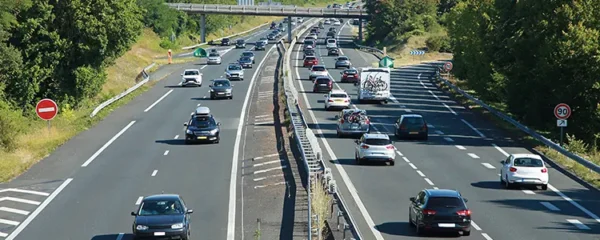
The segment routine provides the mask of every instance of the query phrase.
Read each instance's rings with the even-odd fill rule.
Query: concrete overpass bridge
[[[265,16],[279,16],[288,17],[288,40],[291,41],[291,17],[304,17],[327,18],[336,18],[359,19],[367,19],[370,17],[364,9],[345,9],[323,8],[313,8],[289,6],[271,6],[257,5],[253,6],[235,5],[203,4],[177,3],[167,3],[168,6],[174,9],[194,14],[200,14],[201,18],[201,39],[204,43],[206,34],[205,25],[205,20],[206,14],[244,15]],[[359,37],[362,41],[362,25],[363,24],[359,24]]]

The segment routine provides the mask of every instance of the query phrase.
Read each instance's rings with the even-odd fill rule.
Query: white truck
[[[362,68],[360,71],[360,81],[354,84],[358,87],[358,102],[360,103],[368,101],[377,101],[387,103],[390,96],[390,68]]]

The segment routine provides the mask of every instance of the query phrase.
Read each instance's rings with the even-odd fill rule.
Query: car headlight
[[[148,227],[143,225],[137,225],[136,227],[136,231],[137,230],[143,231],[148,229]]]
[[[188,129],[186,131],[187,134],[192,134],[192,131]]]
[[[210,89],[210,92],[214,92],[214,90],[212,89]]]
[[[227,74],[225,75],[230,76],[230,73],[228,72],[225,73]]]
[[[218,129],[214,129],[210,131],[210,134],[216,134],[218,131]]]
[[[170,227],[173,229],[179,229],[183,228],[183,223],[176,223],[178,224],[174,224]]]
[[[227,94],[228,93],[231,93],[232,89],[226,89]]]

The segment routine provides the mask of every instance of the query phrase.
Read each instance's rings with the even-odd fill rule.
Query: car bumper
[[[308,63],[306,62],[302,65],[305,67],[312,67],[313,65],[317,65],[317,63]]]
[[[209,60],[211,59],[207,60],[207,64],[221,64],[221,60]]]
[[[232,92],[211,92],[210,94],[211,98],[227,98],[232,96]]]
[[[186,141],[191,142],[201,142],[214,141],[218,139],[218,134],[211,135],[209,134],[204,135],[186,134]]]
[[[236,48],[245,48],[245,45],[236,45]]]
[[[244,68],[252,68],[252,64],[242,64],[240,65]]]
[[[445,232],[467,231],[471,231],[471,225],[470,221],[466,222],[439,222],[435,221],[437,222],[423,222],[420,227],[428,231]],[[454,224],[454,226],[449,226],[439,225],[442,224]]]
[[[227,76],[227,79],[230,80],[239,80],[244,79],[244,76]]]
[[[187,82],[182,82],[182,86],[200,86],[201,84],[201,82],[189,81]]]
[[[508,175],[507,178],[508,182],[513,184],[522,185],[543,185],[548,184],[548,179],[547,177],[537,178],[532,178],[531,176],[519,175]]]
[[[359,79],[354,77],[352,78],[343,78],[342,77],[341,82],[347,82],[354,83],[359,81]]]
[[[428,134],[428,132],[418,131],[410,132],[404,131],[400,131],[396,134],[400,137],[405,138],[423,138],[427,136]]]
[[[389,161],[394,161],[396,155],[394,151],[388,151],[390,152],[380,153],[381,152],[375,153],[371,153],[369,152],[363,153],[358,157],[362,160],[373,161],[384,161],[382,162]]]
[[[327,103],[326,106],[330,108],[348,108],[350,104],[350,102],[334,102],[332,103]]]
[[[145,239],[143,238],[154,239],[160,238],[165,239],[183,239],[187,237],[187,230],[183,229],[176,230],[170,229],[159,229],[155,230],[151,230],[141,231],[136,230],[132,233],[136,238],[140,238]]]

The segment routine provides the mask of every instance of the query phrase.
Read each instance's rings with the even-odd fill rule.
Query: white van
[[[331,39],[327,39],[326,42],[326,47],[329,48],[337,48],[337,40],[335,39],[329,38]]]
[[[377,101],[387,103],[390,96],[390,68],[362,68],[360,71],[360,75],[361,77],[360,82],[355,83],[356,86],[358,86],[358,102],[361,103],[367,101]]]

